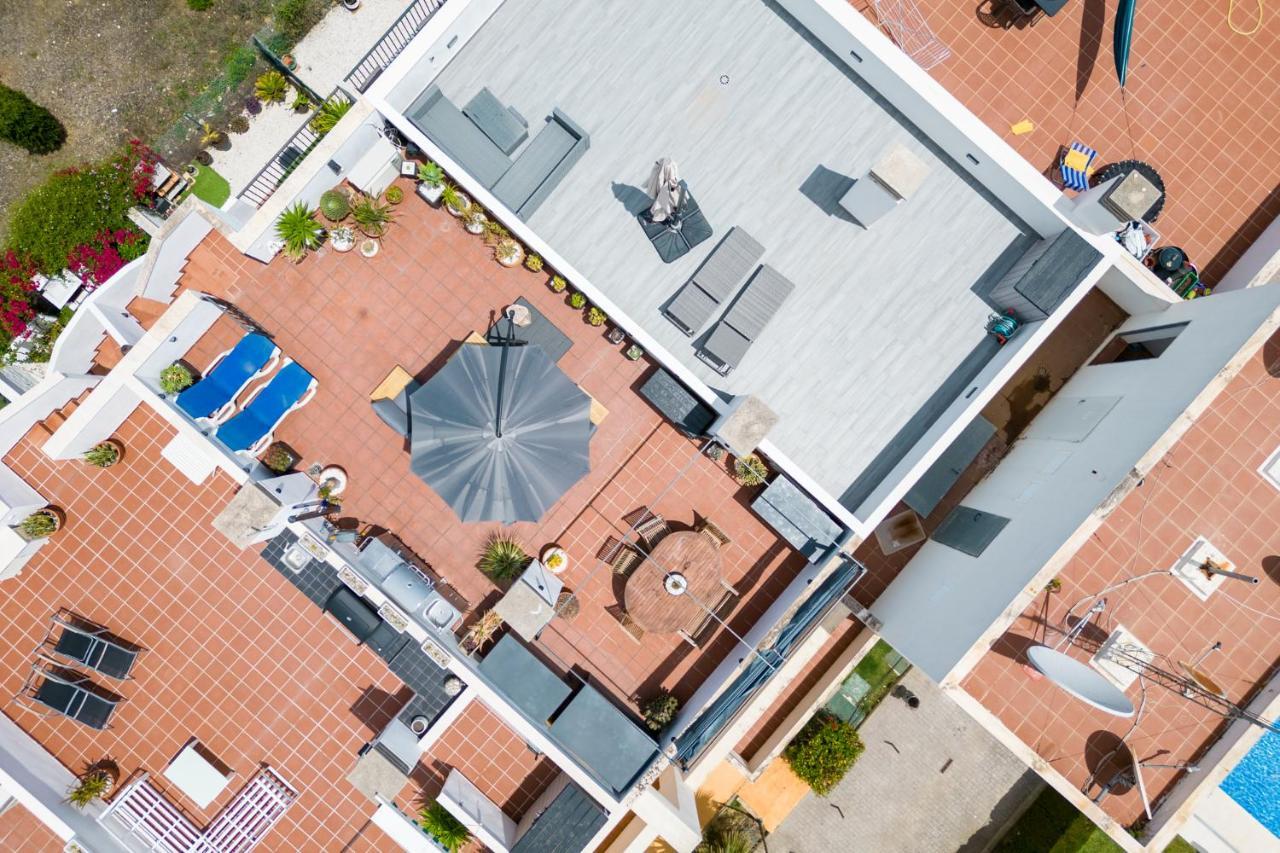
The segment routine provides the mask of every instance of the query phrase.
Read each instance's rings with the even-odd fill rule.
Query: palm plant
[[[224,142],[226,138],[226,133],[213,127],[211,123],[206,121],[202,125],[199,143],[202,148],[214,147]]]
[[[277,235],[283,244],[283,251],[286,257],[295,262],[300,261],[308,251],[318,248],[323,240],[323,228],[315,216],[315,212],[311,210],[302,202],[298,202],[285,210],[276,224]]]
[[[356,201],[352,208],[352,215],[358,227],[368,237],[380,237],[384,235],[388,225],[393,221],[394,216],[389,205],[385,204],[370,196],[364,195]]]
[[[284,75],[278,71],[270,70],[258,77],[255,83],[254,94],[261,101],[270,103],[283,102],[289,85]]]
[[[494,533],[489,537],[481,554],[478,566],[481,571],[492,580],[499,581],[513,579],[528,565],[529,557],[516,540],[502,533]]]
[[[190,370],[180,363],[175,363],[161,370],[159,377],[159,382],[162,392],[169,394],[177,393],[192,385],[193,379]]]
[[[457,853],[471,840],[471,835],[464,825],[439,803],[434,801],[419,812],[419,824],[423,830],[450,853]]]
[[[333,222],[339,222],[345,218],[350,211],[350,205],[348,199],[343,193],[336,190],[328,190],[321,194],[319,210],[325,218]]]
[[[320,135],[328,134],[350,109],[353,103],[341,98],[331,98],[323,103],[319,110],[309,123],[311,130]]]

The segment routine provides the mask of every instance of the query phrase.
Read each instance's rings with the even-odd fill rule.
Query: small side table
[[[192,738],[163,771],[163,776],[201,809],[206,808],[228,786],[233,773],[219,764],[201,745],[198,739]]]

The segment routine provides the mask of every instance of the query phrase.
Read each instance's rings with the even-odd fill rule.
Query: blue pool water
[[[1267,732],[1226,777],[1219,787],[1274,835],[1280,838],[1280,734]]]

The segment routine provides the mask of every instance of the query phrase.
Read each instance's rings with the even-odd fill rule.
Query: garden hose
[[[1227,17],[1227,21],[1230,28],[1234,33],[1245,36],[1251,36],[1258,32],[1262,25],[1264,9],[1264,0],[1255,0],[1257,7],[1257,13],[1255,22],[1252,29],[1244,30],[1237,27],[1234,22],[1234,16],[1237,0],[1229,0]]]

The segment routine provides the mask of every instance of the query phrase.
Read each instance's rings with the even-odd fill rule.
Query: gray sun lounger
[[[730,308],[716,325],[698,353],[700,357],[722,375],[726,375],[739,364],[749,348],[780,308],[794,288],[794,284],[769,266],[763,265],[757,272]]]
[[[103,730],[109,727],[109,721],[121,698],[109,695],[86,676],[73,670],[66,670],[48,658],[40,657],[32,666],[31,672],[18,697],[48,709],[44,716],[60,715],[97,730]]]
[[[47,642],[51,643],[53,653],[114,679],[121,680],[127,679],[141,649],[112,636],[106,629],[63,610],[52,617],[52,625]],[[62,629],[55,643],[52,639],[52,633]]]
[[[692,336],[711,318],[718,306],[731,298],[764,254],[764,247],[740,227],[734,227],[711,253],[691,279],[683,286],[665,309],[666,316],[687,335]]]

